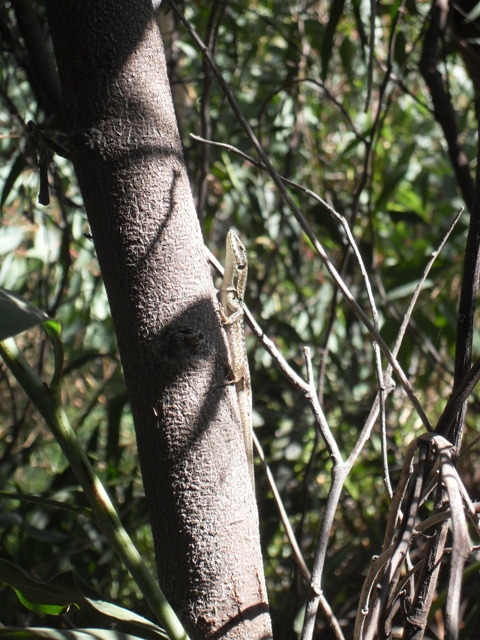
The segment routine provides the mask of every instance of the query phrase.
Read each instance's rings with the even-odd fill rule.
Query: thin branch
[[[254,431],[252,431],[252,436],[255,447],[263,468],[278,511],[286,534],[291,546],[293,552],[294,558],[300,569],[302,576],[308,585],[311,575],[309,570],[306,564],[299,546],[294,532],[291,526],[282,500],[271,471],[266,461],[263,449]]]
[[[443,442],[439,446],[439,456],[441,460],[441,479],[444,483],[450,504],[453,541],[451,555],[450,572],[447,590],[445,609],[445,639],[450,640],[456,640],[459,626],[459,613],[462,577],[464,564],[470,550],[469,538],[461,493],[459,488],[452,458],[452,445],[442,438]],[[441,439],[440,435],[437,440]]]
[[[378,392],[380,415],[381,450],[383,473],[383,481],[389,497],[392,498],[393,494],[389,471],[387,445],[387,432],[385,406],[387,394],[394,388],[392,384],[388,390],[387,390],[379,356],[380,352],[378,345],[374,342],[374,349],[376,354],[377,376],[380,382],[380,387]]]
[[[436,251],[433,252],[417,285],[410,303],[403,317],[402,323],[392,353],[395,358],[398,354],[407,327],[410,322],[414,307],[428,275],[436,259],[442,250],[461,216],[464,210],[462,207],[455,216],[449,228],[443,238]],[[320,204],[327,209],[330,214],[341,223],[347,235],[351,248],[357,247],[350,230],[348,223],[344,217],[340,214],[328,203],[317,194],[306,187],[280,175],[280,179],[286,184],[302,192],[311,197]],[[267,169],[263,163],[256,160],[247,154],[232,145],[205,139],[190,133],[191,138],[205,144],[213,145],[225,149],[234,153],[259,169],[266,171]],[[386,373],[386,386],[388,387],[390,383]],[[370,287],[369,289],[369,300],[373,298]],[[392,368],[390,365],[387,369],[391,376]],[[358,248],[355,252],[357,259],[359,258]],[[360,257],[359,263],[362,268],[363,264]]]
[[[470,550],[462,501],[467,505],[468,512],[476,527],[478,520],[475,508],[471,503],[452,463],[453,446],[442,437],[428,432],[423,434],[410,444],[406,453],[401,476],[390,509],[381,556],[373,562],[364,584],[357,614],[354,636],[355,640],[372,638],[377,630],[379,638],[383,638],[390,630],[390,613],[399,596],[404,584],[398,585],[399,570],[409,551],[412,542],[419,533],[452,519],[455,540],[452,549],[452,586],[458,582],[465,555]],[[433,514],[427,521],[414,525],[418,510],[433,486],[443,482],[446,486],[451,509],[446,511],[443,501],[440,506],[441,511]],[[422,576],[419,580],[419,589],[407,614],[407,620],[416,621],[405,625],[414,638],[425,621],[430,605],[425,606],[426,601],[430,602],[433,591],[425,591]],[[398,519],[409,488],[412,484],[417,487],[408,499],[407,514],[403,516],[403,525],[395,543],[394,536]],[[438,548],[436,553],[427,557],[428,571],[436,573],[441,555]],[[450,612],[451,620],[456,620],[458,615],[454,597]],[[423,461],[429,462],[429,474],[424,480]],[[378,582],[378,577],[385,565],[385,570],[380,581],[381,589],[373,589]],[[420,454],[419,464],[414,466],[414,458],[418,450]],[[417,571],[418,567],[414,567],[409,573]],[[421,569],[425,572],[425,561]]]
[[[432,253],[420,279],[415,288],[412,298],[406,311],[396,339],[395,345],[392,351],[396,357],[399,350],[416,303],[426,280],[435,261],[442,250],[464,211],[464,207],[461,207],[454,217],[447,231],[441,241],[437,249]]]
[[[317,396],[309,347],[304,347],[304,353],[307,371],[307,377],[309,389],[309,395],[316,420],[317,425],[323,438],[324,439],[328,450],[333,461],[334,465],[343,463],[342,455],[329,426],[320,404],[317,400]]]
[[[454,218],[438,247],[432,254],[416,287],[409,305],[404,315],[400,328],[392,353],[395,359],[398,353],[415,306],[426,279],[436,259],[442,250],[449,238],[461,216],[464,210],[462,206]],[[286,184],[307,194],[320,204],[326,208],[328,212],[340,222],[345,230],[349,242],[352,249],[356,248],[356,244],[351,233],[347,220],[317,194],[305,187],[280,175],[280,179]],[[204,139],[191,133],[191,138],[200,142],[224,148],[232,152],[241,157],[254,166],[262,170],[267,170],[264,164],[256,160],[232,145]],[[385,373],[386,387],[390,385],[390,379],[392,368],[390,364]],[[364,269],[362,261],[357,248],[355,255],[359,261],[360,267]],[[369,299],[373,300],[373,295],[368,287]],[[365,282],[368,283],[368,278],[364,278]]]
[[[302,576],[307,584],[310,582],[311,576],[310,572],[307,567],[293,530],[290,524],[287,514],[270,469],[267,464],[263,450],[255,432],[252,433],[253,441],[264,471],[285,531],[291,546],[295,560],[299,566]],[[335,634],[336,640],[344,640],[344,636],[337,619],[333,613],[327,600],[322,594],[320,601],[320,606]]]
[[[476,367],[471,367],[472,349],[479,281],[480,259],[480,147],[477,153],[477,169],[476,182],[472,202],[467,202],[471,208],[471,213],[465,253],[461,292],[458,314],[455,363],[454,392],[439,421],[436,432],[454,445],[453,464],[459,455],[466,413],[469,385],[475,383],[477,379]],[[438,526],[428,541],[424,554],[424,558],[418,591],[410,609],[412,615],[404,626],[407,640],[423,637],[428,609],[433,598],[438,576],[438,569],[433,569],[437,560],[442,556],[445,545],[448,528],[448,523],[443,523]],[[425,51],[430,47],[431,60],[425,60],[431,65],[429,71],[434,78],[437,73],[435,56],[438,37],[437,28],[442,25],[436,23],[440,18],[440,6],[433,4],[431,30],[426,34]],[[454,623],[455,612],[448,608],[446,615],[450,637],[454,638],[458,630]],[[445,487],[439,485],[437,492],[437,509],[441,509],[447,493]],[[454,150],[457,155],[452,160],[458,178],[458,169],[465,164],[460,150]],[[458,583],[458,572],[459,560],[451,565],[450,580]],[[441,114],[437,114],[439,104],[434,101],[437,116],[445,117],[451,108],[450,101],[444,104]],[[462,388],[462,402],[456,400],[455,394]],[[456,127],[452,116],[449,125]],[[470,381],[465,384],[469,371],[471,375]],[[448,146],[452,158],[452,147]]]
[[[305,217],[296,204],[286,189],[282,180],[270,161],[268,155],[258,140],[242,112],[222,75],[218,69],[207,48],[179,9],[174,0],[168,0],[169,4],[198,46],[207,60],[235,114],[245,133],[256,150],[279,192],[309,239],[333,280],[340,289],[347,303],[357,317],[364,325],[372,337],[378,344],[383,353],[391,365],[427,430],[431,431],[432,427],[418,399],[410,382],[372,322],[357,302],[345,283],[330,260],[324,248],[315,236]]]
[[[380,410],[380,391],[377,395],[368,418],[356,443],[346,462],[342,460],[341,454],[331,432],[316,395],[310,358],[309,350],[305,350],[308,380],[308,385],[293,371],[273,343],[266,336],[246,309],[246,317],[249,325],[276,362],[280,370],[294,386],[303,392],[311,406],[320,432],[332,457],[334,465],[332,472],[332,482],[326,504],[320,532],[318,538],[311,584],[311,595],[308,605],[303,637],[308,638],[313,631],[316,607],[322,603],[322,593],[320,588],[329,534],[344,482],[370,434]],[[408,322],[425,280],[436,258],[446,242],[461,214],[461,210],[455,218],[437,250],[432,255],[417,286],[402,324],[395,346],[395,354],[398,353]],[[210,260],[219,273],[222,274],[222,268],[213,255],[209,254]],[[386,379],[390,385],[391,367],[387,367]],[[410,448],[412,456],[417,446],[413,442]],[[392,536],[396,518],[391,523]],[[404,494],[400,494],[400,504]],[[230,149],[237,152],[234,146]]]
[[[342,279],[329,259],[322,246],[315,237],[306,220],[298,209],[287,191],[281,178],[271,164],[263,148],[256,138],[248,123],[243,116],[236,102],[210,57],[208,51],[203,48],[201,42],[185,20],[182,20],[202,50],[225,93],[238,119],[261,159],[264,167],[268,172],[281,194],[312,243],[333,279],[342,292],[353,311],[367,328],[385,354],[392,368],[401,381],[404,387],[425,424],[430,429],[430,425],[417,400],[409,383],[395,359],[379,336],[378,328],[375,324],[375,306],[373,305],[374,320],[373,325],[353,297]],[[319,578],[323,571],[323,565],[330,532],[336,507],[344,479],[345,465],[338,459],[332,471],[332,482],[318,540],[311,585],[312,593],[307,606],[306,621],[302,635],[304,639],[312,636],[317,608],[321,595],[321,582]],[[343,225],[348,238],[349,230],[348,225]],[[355,243],[351,241],[351,246],[355,250]],[[383,387],[381,379],[379,387]],[[323,431],[324,439],[327,432]],[[321,422],[321,415],[317,422]],[[172,7],[175,2],[171,1]]]
[[[344,465],[334,465],[331,474],[331,483],[323,515],[317,540],[312,577],[310,584],[310,592],[306,608],[304,624],[302,631],[301,640],[310,640],[313,636],[313,634],[318,607],[322,596],[321,583],[329,537],[331,530],[338,502],[343,488],[343,484],[348,473]]]
[[[467,540],[465,519],[459,486],[454,486],[454,480],[457,476],[451,473],[454,448],[445,438],[436,434],[424,434],[417,439],[418,443],[430,443],[430,457],[435,456],[430,473],[435,473],[438,464],[441,478],[437,485],[437,494],[434,511],[443,513],[446,499],[450,500],[453,543],[455,553],[452,557],[449,585],[449,589],[458,588],[459,575],[463,569]],[[423,558],[415,596],[406,609],[404,621],[404,637],[409,640],[420,640],[423,636],[427,622],[427,618],[434,595],[440,566],[439,562],[443,555],[450,522],[445,520],[438,523],[428,538],[428,542],[423,552]],[[451,623],[458,618],[458,600],[451,594],[451,602],[447,605],[448,629],[446,637],[450,640],[455,638],[459,628]]]
[[[200,98],[200,126],[202,134],[207,137],[212,136],[212,122],[210,110],[211,95],[213,86],[211,69],[204,59],[203,62],[203,70],[204,74],[203,83],[203,89]],[[197,212],[200,218],[204,217],[208,191],[208,185],[207,180],[210,163],[209,149],[202,148],[201,153],[199,170],[196,179],[196,206]],[[218,31],[225,9],[225,0],[215,0],[210,3],[210,8],[205,36],[205,44],[214,56],[215,53]]]
[[[389,562],[380,584],[378,603],[378,640],[384,640],[391,635],[391,628],[390,613],[393,603],[393,594],[398,582],[401,567],[409,549],[414,531],[423,483],[423,473],[427,452],[428,444],[421,443],[418,467],[416,472],[413,485],[405,511],[401,528],[402,530],[395,544],[395,550]],[[374,614],[367,638],[374,638],[370,634],[374,632],[376,616]]]
[[[246,305],[244,307],[245,319],[251,329],[259,341],[269,353],[280,371],[291,384],[305,395],[309,394],[310,390],[308,385],[290,366],[273,342],[265,334],[260,326],[255,320]],[[223,277],[223,268],[215,256],[207,249],[208,259],[220,277]]]
[[[364,112],[368,112],[370,102],[372,93],[373,81],[373,73],[375,57],[375,30],[376,8],[376,0],[370,0],[370,15],[369,20],[370,24],[369,53],[367,77],[367,94],[365,103]]]
[[[347,461],[343,462],[340,452],[331,432],[318,400],[315,390],[315,386],[308,349],[305,354],[307,365],[308,384],[301,379],[285,360],[272,341],[267,337],[251,315],[249,310],[245,308],[246,321],[259,340],[272,356],[282,374],[288,379],[293,386],[302,392],[309,402],[315,417],[317,425],[333,460],[332,481],[321,524],[314,561],[314,568],[310,582],[313,595],[309,603],[310,611],[309,617],[310,627],[303,630],[307,633],[312,632],[319,604],[331,623],[326,602],[320,588],[321,580],[330,531],[344,482],[355,461],[369,437],[378,413],[379,402],[377,397],[369,417]],[[223,268],[213,254],[208,252],[208,259],[219,275],[223,275]],[[292,549],[305,577],[300,557],[295,552],[293,544]],[[282,521],[287,531],[281,507],[277,503]]]
[[[292,82],[303,82],[312,84],[322,90],[328,98],[340,111],[348,123],[350,128],[358,139],[364,143],[368,142],[365,137],[357,128],[346,108],[343,105],[332,93],[321,79],[322,78],[312,78],[308,76],[303,78],[294,78]]]

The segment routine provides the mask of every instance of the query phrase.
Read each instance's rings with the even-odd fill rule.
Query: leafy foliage
[[[290,189],[293,198],[361,307],[370,312],[363,278],[338,221],[305,188],[319,195],[347,220],[368,273],[378,309],[381,334],[391,349],[413,292],[432,252],[436,250],[463,201],[418,67],[429,6],[411,1],[378,6],[372,29],[369,5],[352,0],[288,3],[266,0],[259,2],[186,3],[185,16],[208,45],[225,80],[280,175],[302,187]],[[65,145],[61,115],[47,104],[35,82],[19,9],[12,3],[1,8],[0,21],[5,34],[0,65],[1,121],[1,167],[0,286],[18,293],[62,323],[65,358],[61,398],[78,437],[120,506],[122,521],[153,570],[153,553],[135,448],[134,433],[107,303],[79,191],[69,162],[55,154],[49,160],[50,206],[37,205],[39,157],[26,123],[33,118],[47,141]],[[248,306],[295,372],[305,378],[304,345],[311,347],[319,400],[343,457],[348,457],[365,423],[378,387],[372,339],[336,289],[303,230],[282,199],[270,176],[233,150],[254,156],[249,142],[190,37],[163,7],[158,18],[165,35],[175,104],[207,244],[219,253],[227,228],[234,224],[244,237],[249,259]],[[47,581],[61,572],[71,571],[109,599],[148,618],[149,612],[124,568],[118,564],[107,541],[79,511],[87,506],[76,480],[38,414],[2,368],[1,475],[1,557]],[[257,431],[307,563],[312,559],[330,485],[331,460],[300,390],[289,383],[251,333],[248,339]],[[381,433],[377,424],[347,478],[332,527],[321,587],[347,637],[352,637],[361,584],[373,556],[381,551],[390,502],[383,480]],[[398,357],[434,426],[451,389],[462,262],[468,222],[466,213],[457,225],[427,279]],[[257,490],[268,586],[276,639],[296,637],[303,625],[306,591],[263,475],[257,474]],[[387,400],[386,439],[393,488],[400,475],[407,445],[425,429],[399,385]],[[456,111],[466,158],[474,163],[477,141],[473,88],[454,49],[446,59],[449,94]],[[471,498],[477,499],[479,470],[475,445],[478,399],[472,399],[464,439],[472,444],[460,461],[461,475]],[[38,328],[19,337],[20,346],[41,377],[52,378],[55,362]],[[0,612],[3,624],[61,626],[42,612],[21,610],[11,590],[4,587]],[[475,594],[478,583],[475,557],[464,573],[462,639],[480,626]],[[442,611],[435,607],[429,625],[431,637],[441,637]],[[41,31],[47,28],[41,3],[31,3]],[[32,495],[51,498],[67,508],[29,500]],[[330,638],[326,620],[319,615],[316,631]],[[212,146],[190,137],[190,133],[231,147]],[[445,598],[446,579],[441,578],[437,602]]]

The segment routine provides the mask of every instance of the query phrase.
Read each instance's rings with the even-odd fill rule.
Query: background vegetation
[[[372,22],[371,4],[357,0],[232,2],[185,2],[184,14],[206,44],[230,90],[279,173],[302,187],[290,190],[298,206],[362,309],[369,310],[364,280],[337,219],[306,188],[347,219],[370,278],[384,341],[392,347],[415,287],[461,206],[473,207],[448,154],[446,129],[439,126],[420,66],[431,9],[430,3],[411,0],[378,5]],[[62,385],[62,403],[86,452],[117,502],[123,523],[154,572],[151,536],[136,455],[134,431],[106,299],[80,195],[70,163],[40,143],[29,121],[34,121],[45,137],[65,147],[64,127],[51,84],[39,72],[52,73],[32,47],[33,30],[54,69],[43,3],[18,0],[1,4],[0,113],[0,184],[2,209],[0,287],[16,291],[61,323],[66,361]],[[165,39],[175,105],[206,245],[221,258],[226,231],[233,224],[244,239],[249,259],[248,307],[295,372],[305,379],[304,345],[310,346],[319,400],[343,457],[349,456],[365,423],[379,386],[371,338],[339,293],[269,175],[230,147],[254,156],[251,145],[210,68],[175,13],[162,4],[158,17]],[[80,510],[87,505],[77,481],[49,430],[4,366],[0,370],[0,490],[0,556],[46,580],[68,570],[109,599],[148,617],[148,608],[108,543]],[[256,430],[305,559],[310,566],[330,484],[331,460],[302,392],[282,374],[252,332],[248,336]],[[347,478],[331,529],[322,587],[347,639],[352,636],[362,581],[373,557],[381,551],[390,503],[384,480],[381,431],[378,422]],[[427,277],[398,357],[434,427],[452,390],[458,305],[469,216],[464,212]],[[307,593],[265,477],[258,465],[256,490],[275,639],[298,637],[302,627]],[[451,106],[473,186],[478,141],[474,86],[459,52],[459,41],[449,26],[439,49],[438,71]],[[399,384],[387,400],[385,433],[392,487],[396,487],[408,445],[426,429]],[[469,406],[463,445],[472,444],[459,459],[460,474],[472,500],[480,499],[477,437],[479,402],[474,396]],[[473,553],[463,575],[460,638],[472,638],[480,626],[478,558]],[[23,608],[11,587],[0,588],[0,621],[5,625],[61,626],[73,613],[57,618]],[[42,329],[34,328],[17,338],[21,349],[40,375],[51,376],[54,360]],[[446,570],[430,616],[428,638],[443,638]],[[50,205],[38,205],[42,153],[48,155]],[[319,614],[315,633],[333,637],[325,617]],[[65,506],[29,501],[28,496],[44,496]],[[474,336],[474,355],[479,349],[478,332]],[[197,137],[224,144],[207,145]]]

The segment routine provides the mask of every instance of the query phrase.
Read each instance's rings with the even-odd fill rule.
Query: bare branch
[[[310,581],[311,575],[307,567],[290,523],[280,495],[276,486],[275,481],[266,461],[262,447],[255,433],[253,433],[253,441],[264,470],[276,505],[283,525],[293,551],[294,557],[300,569],[302,575],[307,585]],[[323,594],[320,596],[320,606],[337,638],[337,640],[344,640],[344,636],[337,619],[334,615],[328,602]]]
[[[372,337],[378,344],[382,352],[389,362],[427,430],[431,431],[432,427],[417,397],[411,384],[397,361],[374,325],[357,302],[326,253],[325,249],[316,237],[304,216],[286,189],[280,176],[271,163],[267,154],[248,123],[222,75],[218,69],[207,48],[173,0],[168,0],[170,5],[197,45],[208,62],[235,114],[244,131],[255,149],[278,190],[287,205],[309,239],[332,278],[341,291],[347,303],[357,317],[364,325]]]

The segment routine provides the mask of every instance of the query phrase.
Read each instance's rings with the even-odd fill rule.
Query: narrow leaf
[[[0,342],[50,319],[47,315],[18,294],[4,289],[0,289]]]
[[[46,604],[34,602],[31,602],[28,598],[23,595],[21,591],[17,589],[13,589],[21,603],[28,609],[34,612],[41,614],[56,615],[60,615],[68,609],[70,605],[64,605]]]
[[[31,628],[19,629],[11,627],[0,627],[0,640],[36,640],[40,639],[51,640],[143,640],[141,637],[123,633],[114,630],[96,629],[95,628],[79,630],[61,630],[45,628]]]
[[[473,7],[465,17],[464,20],[464,24],[471,22],[474,22],[480,15],[480,2]]]
[[[127,624],[134,629],[137,628],[142,638],[153,640],[155,638],[168,639],[168,635],[159,627],[147,619],[113,603],[103,600],[96,600],[86,597],[87,602],[95,609],[104,615],[109,617],[115,620],[122,625],[123,629]]]
[[[0,582],[13,588],[23,603],[30,609],[37,611],[34,605],[38,605],[42,606],[49,605],[62,608],[84,598],[75,585],[69,574],[62,574],[50,582],[46,582],[34,576],[27,571],[15,564],[6,560],[0,559]]]
[[[322,71],[321,76],[322,80],[325,81],[328,71],[328,66],[333,50],[333,43],[338,23],[343,12],[345,0],[332,0],[330,7],[330,18],[324,35],[321,52]]]
[[[25,166],[25,160],[24,155],[20,153],[15,160],[12,165],[10,172],[5,181],[4,186],[0,200],[0,210],[2,209],[17,179],[22,172]]]

